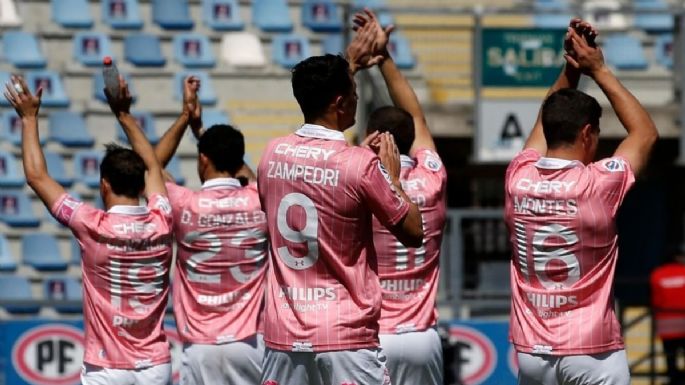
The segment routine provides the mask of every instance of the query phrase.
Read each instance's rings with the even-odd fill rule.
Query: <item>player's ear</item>
[[[335,99],[335,101],[334,102],[336,111],[340,113],[344,112],[345,100],[346,99],[342,96],[338,95]]]
[[[580,136],[584,144],[585,143],[590,143],[592,139],[593,129],[592,130],[592,125],[588,123],[584,125],[580,132]]]

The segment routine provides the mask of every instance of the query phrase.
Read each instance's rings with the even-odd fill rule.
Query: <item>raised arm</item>
[[[647,161],[652,148],[658,138],[656,127],[649,114],[640,103],[621,83],[604,63],[602,52],[600,48],[591,46],[585,39],[574,31],[570,31],[575,57],[568,62],[593,79],[608,99],[621,123],[629,134],[620,144],[613,155],[625,157],[636,175],[640,173]]]
[[[181,114],[161,138],[159,142],[155,147],[155,154],[161,165],[165,167],[174,155],[189,123],[194,122],[195,125],[199,119],[201,125],[201,107],[197,97],[197,93],[200,86],[200,82],[198,78],[193,76],[189,76],[184,79],[183,106]]]
[[[12,75],[11,84],[6,84],[4,95],[20,117],[22,122],[22,159],[25,176],[29,185],[46,206],[50,209],[65,192],[64,188],[51,177],[48,172],[43,152],[39,142],[38,123],[38,114],[41,103],[42,89],[37,90],[36,95],[32,95],[23,78]]]
[[[127,136],[133,150],[142,158],[147,170],[145,178],[145,195],[149,196],[156,193],[166,196],[167,194],[162,173],[163,170],[156,156],[153,148],[138,125],[137,121],[130,113],[130,107],[132,100],[128,87],[123,77],[119,77],[120,86],[119,98],[113,98],[105,88],[105,93],[112,111],[115,115]]]

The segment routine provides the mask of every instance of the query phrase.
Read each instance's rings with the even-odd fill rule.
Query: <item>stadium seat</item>
[[[77,280],[72,277],[66,276],[49,276],[44,279],[43,286],[44,297],[48,300],[55,301],[54,309],[61,313],[73,314],[82,312],[82,305],[69,305],[59,304],[59,301],[82,301],[82,292],[81,285]]]
[[[381,26],[385,28],[386,27],[392,24],[394,24],[394,19],[391,13],[389,12],[379,11],[378,14],[378,20]]]
[[[17,12],[16,6],[14,0],[0,0],[0,27],[17,27],[21,25],[22,21]]]
[[[218,31],[233,31],[244,30],[245,24],[242,19],[239,6],[238,1],[234,0],[203,0],[203,19],[205,24],[212,29]]]
[[[52,178],[65,188],[69,188],[74,182],[73,178],[68,175],[65,168],[64,163],[62,156],[58,154],[51,151],[45,150],[44,155],[47,166],[48,172]]]
[[[214,105],[217,101],[217,97],[209,75],[205,72],[201,71],[183,71],[181,72],[177,72],[174,76],[175,88],[175,99],[178,101],[182,101],[183,87],[183,83],[185,78],[190,75],[198,77],[200,79],[201,85],[198,96],[200,103],[204,105]]]
[[[22,125],[21,120],[14,111],[5,111],[0,117],[0,138],[9,142],[16,146],[21,146],[21,133]],[[41,135],[39,140],[42,146],[46,141],[45,135]]]
[[[155,120],[153,114],[149,112],[142,112],[138,111],[136,112],[132,112],[132,114],[138,122],[139,125],[146,136],[151,143],[155,144],[159,141],[160,137],[157,133],[155,124]],[[122,127],[116,122],[117,130],[117,139],[122,142],[128,143],[128,139]]]
[[[166,64],[166,60],[162,53],[161,45],[158,37],[153,35],[140,33],[126,36],[124,40],[124,51],[125,59],[137,66],[142,67],[161,67]]]
[[[0,86],[4,87],[4,85],[8,83],[10,80],[11,75],[9,72],[5,71],[0,71]],[[10,107],[11,106],[9,102],[4,97],[0,97],[0,106],[6,107]]]
[[[19,169],[19,166],[13,155],[0,149],[0,188],[24,187],[25,179]]]
[[[384,0],[353,0],[352,3],[354,9],[364,9],[362,8],[377,9],[382,8],[386,5]]]
[[[91,28],[93,24],[93,19],[90,12],[90,7],[87,0],[51,0],[52,18],[55,22],[66,28]]]
[[[140,12],[138,0],[102,0],[102,21],[114,29],[139,29],[143,27],[143,23]]]
[[[30,283],[27,278],[19,276],[0,276],[0,302],[5,301],[34,301]],[[3,306],[7,312],[14,314],[37,314],[40,310],[40,306],[29,304],[14,304],[12,305],[5,305]]]
[[[29,197],[22,190],[2,189],[0,192],[0,221],[5,222],[8,226],[15,227],[37,227],[40,225],[40,221],[34,213]]]
[[[225,111],[220,109],[203,109],[202,114],[202,120],[204,127],[208,128],[214,125],[221,124],[230,124],[231,120]]]
[[[166,169],[173,177],[176,183],[180,185],[184,185],[186,181],[185,178],[181,172],[180,163],[178,157],[174,156],[170,160],[166,167]]]
[[[9,242],[3,234],[0,234],[0,272],[8,272],[15,271],[17,268],[16,258],[13,254],[9,245]]]
[[[99,150],[82,150],[75,153],[73,158],[75,179],[90,188],[99,188],[100,182],[99,168],[103,157],[103,152]]]
[[[639,39],[630,35],[622,35],[610,35],[604,39],[603,46],[604,55],[607,63],[620,70],[643,70],[647,68],[648,64],[643,47]]]
[[[303,25],[316,32],[337,32],[341,31],[343,27],[341,17],[339,14],[337,6],[330,0],[306,0],[302,5],[302,17]]]
[[[235,32],[223,35],[221,46],[221,58],[229,65],[240,67],[261,67],[266,65],[266,60],[260,39],[254,34],[247,32]]]
[[[533,20],[535,27],[542,28],[567,28],[572,17],[570,6],[567,0],[536,0],[534,3],[534,8],[535,14]]]
[[[78,113],[71,111],[56,111],[49,114],[50,140],[55,141],[66,147],[92,147],[95,141],[93,137],[88,131],[84,118]]]
[[[288,6],[286,0],[254,0],[252,6],[252,18],[253,24],[261,30],[267,32],[290,32],[293,28],[293,22],[289,12]]]
[[[57,241],[52,235],[45,233],[32,233],[30,234],[24,234],[21,241],[22,249],[22,257],[23,263],[28,265],[40,271],[62,271],[67,269],[67,263],[62,255]]]
[[[388,43],[388,49],[394,60],[398,68],[403,69],[410,69],[414,67],[416,63],[412,54],[410,46],[408,40],[399,33],[395,33],[389,37],[391,38]]]
[[[73,51],[74,59],[84,65],[89,66],[95,66],[102,67],[104,56],[112,56],[112,52],[110,40],[108,36],[102,33],[94,32],[80,32],[74,36],[73,41],[74,42]]]
[[[207,36],[200,34],[186,33],[188,34],[178,34],[173,37],[173,50],[176,61],[185,67],[194,68],[209,68],[215,66],[215,56],[213,52],[212,46]]]
[[[161,27],[165,29],[186,30],[193,29],[194,23],[191,17],[189,5],[187,0],[153,0],[152,5],[153,21]]]
[[[322,40],[322,48],[324,54],[331,54],[336,55],[344,52],[344,37],[340,34],[329,34]]]
[[[44,68],[47,62],[42,52],[37,38],[31,33],[20,31],[5,31],[3,34],[3,55],[6,60],[18,68]]]
[[[44,70],[42,71],[34,71],[26,73],[26,81],[27,83],[34,93],[39,87],[43,87],[42,102],[42,106],[49,107],[69,107],[70,102],[63,85],[61,78],[57,72],[50,70]]]
[[[104,78],[101,71],[96,71],[93,78],[93,96],[98,100],[104,103],[108,103],[106,97],[104,93],[104,86],[105,88]],[[136,92],[134,84],[128,74],[119,72],[124,76],[129,88],[129,92],[130,92],[133,98],[133,103],[137,102],[136,101]]]
[[[673,34],[664,34],[659,36],[655,40],[655,54],[657,63],[662,66],[668,69],[673,69],[673,58],[674,54],[673,49]]]
[[[286,35],[279,35],[274,37],[272,43],[272,47],[273,61],[277,64],[285,68],[291,68],[304,59],[310,56],[310,49],[308,39],[302,36],[291,34]]]
[[[80,266],[81,264],[81,251],[79,243],[77,239],[73,237],[72,237],[70,241],[70,263],[71,265]]]
[[[669,13],[669,6],[667,2],[663,0],[635,0],[633,4],[635,11],[634,21],[633,23],[635,27],[649,32],[668,32],[673,30],[674,24],[674,16]],[[656,13],[656,11],[664,11],[661,13]]]
[[[628,21],[625,15],[621,13],[621,8],[622,6],[619,0],[588,0],[583,3],[584,19],[590,23],[600,31],[607,30],[625,30],[628,26]]]

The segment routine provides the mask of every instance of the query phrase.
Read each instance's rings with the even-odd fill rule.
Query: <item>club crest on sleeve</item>
[[[389,173],[380,161],[377,162],[377,163],[379,170],[388,183],[388,184],[392,185],[392,181],[390,177]]]
[[[605,160],[602,165],[607,171],[612,172],[621,172],[625,170],[625,169],[623,161],[616,159],[608,159],[610,160]]]
[[[424,161],[424,166],[428,169],[435,172],[439,171],[442,167],[442,163],[439,158],[435,153],[431,152],[427,152],[427,155]]]
[[[162,211],[166,214],[170,214],[171,212],[171,206],[169,201],[165,198],[160,196],[157,200],[156,205],[157,208]]]

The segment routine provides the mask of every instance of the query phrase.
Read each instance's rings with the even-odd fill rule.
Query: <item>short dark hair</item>
[[[408,112],[400,108],[392,106],[385,106],[377,109],[371,113],[367,127],[367,135],[376,131],[381,132],[388,132],[393,135],[396,144],[401,154],[408,154],[415,138],[415,128],[413,118]]]
[[[293,68],[291,81],[294,95],[306,120],[320,116],[337,96],[350,94],[353,85],[348,62],[340,55],[327,54],[323,56],[310,57],[300,62]]]
[[[565,88],[552,93],[543,103],[541,115],[544,135],[547,143],[548,148],[552,149],[571,144],[575,141],[580,131],[586,124],[590,124],[593,128],[599,128],[599,120],[603,110],[595,98],[575,89]]]
[[[113,143],[106,144],[106,153],[100,165],[100,177],[108,181],[114,193],[118,195],[122,195],[131,198],[138,198],[145,187],[145,177],[146,167],[144,162],[140,155],[130,149],[125,148]]]
[[[241,132],[230,125],[224,124],[219,124],[212,126],[203,133],[198,142],[198,149],[199,153],[204,154],[212,163],[217,171],[235,174],[243,165],[243,161],[245,150],[245,144],[243,135]]]

